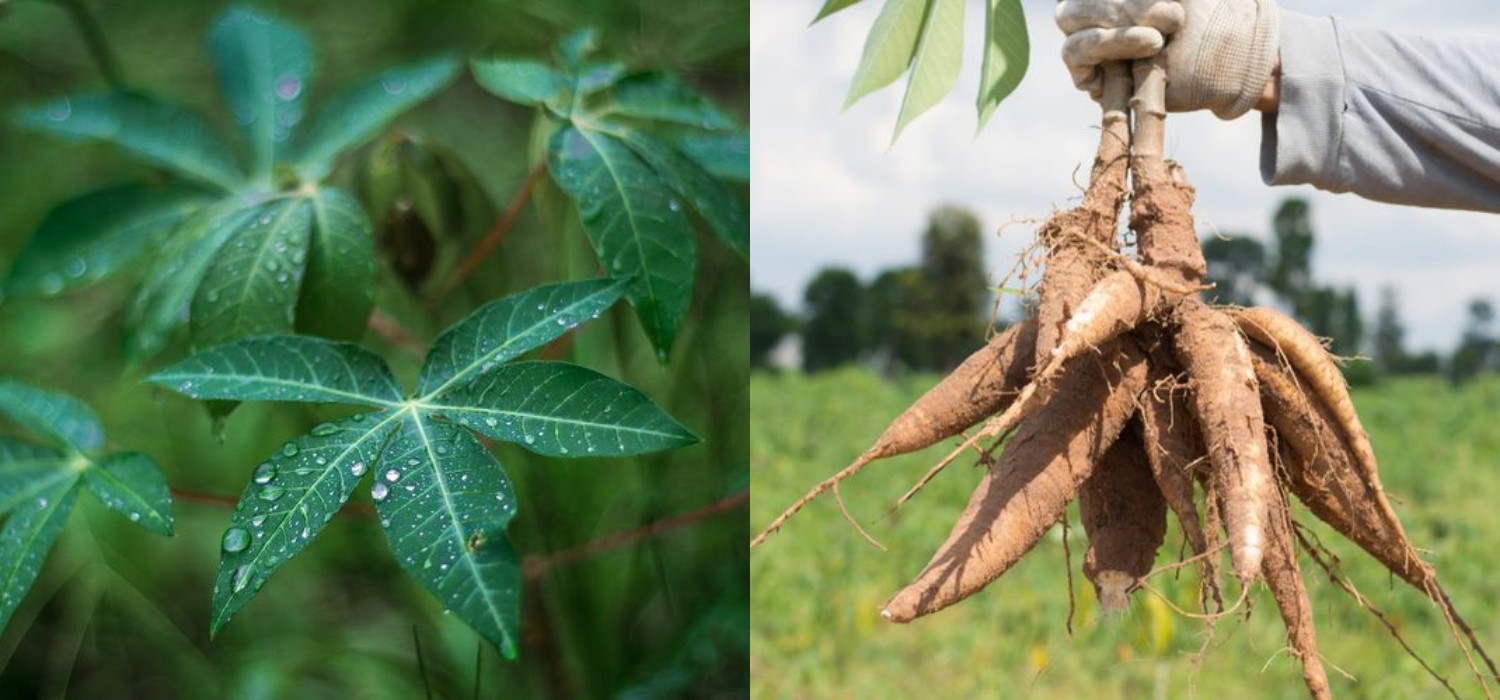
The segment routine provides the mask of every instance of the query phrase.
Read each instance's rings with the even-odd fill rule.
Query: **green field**
[[[1062,532],[1057,527],[1019,566],[971,600],[911,626],[885,624],[877,614],[882,603],[920,570],[960,512],[980,474],[958,462],[898,514],[887,516],[894,501],[948,446],[875,465],[841,489],[851,510],[890,551],[880,552],[862,540],[827,499],[811,506],[752,555],[751,671],[754,697],[949,697],[1130,698],[1225,697],[1306,698],[1298,666],[1285,651],[1284,631],[1269,593],[1255,589],[1250,614],[1220,620],[1206,656],[1196,655],[1205,640],[1203,622],[1176,614],[1162,601],[1138,591],[1123,617],[1101,619],[1091,588],[1077,571],[1085,542],[1074,512],[1071,531],[1076,606],[1071,637],[1066,628],[1069,601]],[[1500,381],[1492,378],[1455,391],[1438,379],[1392,380],[1354,395],[1381,461],[1383,478],[1411,538],[1438,570],[1456,604],[1489,648],[1500,653],[1500,579],[1490,571],[1500,562]],[[896,414],[936,379],[926,376],[890,383],[853,369],[815,375],[757,375],[751,381],[752,531],[757,531],[789,503],[861,452]],[[1314,602],[1319,638],[1335,694],[1340,697],[1401,698],[1446,696],[1445,689],[1408,656],[1377,620],[1336,587],[1304,557],[1303,567]],[[1435,607],[1351,545],[1320,527],[1318,531],[1339,556],[1352,581],[1393,620],[1410,644],[1466,698],[1482,695]],[[1181,608],[1195,610],[1197,577],[1187,572],[1181,578],[1159,577],[1153,585]],[[1159,565],[1176,559],[1183,541],[1174,528],[1158,557]],[[1302,523],[1315,520],[1305,511],[1297,512]]]

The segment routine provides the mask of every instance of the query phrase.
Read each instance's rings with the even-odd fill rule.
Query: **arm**
[[[1435,38],[1357,27],[1336,19],[1283,12],[1279,68],[1256,107],[1263,110],[1262,176],[1267,185],[1308,184],[1333,192],[1350,192],[1372,200],[1409,205],[1500,212],[1500,40],[1468,38]]]

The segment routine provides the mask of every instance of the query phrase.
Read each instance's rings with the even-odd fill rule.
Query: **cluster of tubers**
[[[1083,566],[1105,609],[1120,609],[1152,569],[1171,511],[1181,526],[1201,573],[1203,608],[1224,613],[1219,568],[1224,548],[1243,592],[1262,580],[1274,596],[1311,696],[1331,697],[1297,556],[1299,543],[1317,559],[1319,554],[1292,520],[1289,495],[1439,606],[1487,696],[1499,672],[1404,533],[1379,481],[1375,457],[1337,364],[1316,337],[1275,309],[1213,308],[1197,298],[1206,272],[1191,213],[1193,189],[1163,156],[1165,74],[1158,64],[1106,67],[1102,137],[1088,189],[1080,206],[1053,215],[1038,232],[1048,251],[1037,316],[1000,333],[894,421],[872,448],[788,509],[751,542],[752,550],[804,506],[874,460],[926,448],[985,422],[921,481],[983,440],[1006,441],[949,536],[916,579],[888,602],[881,614],[894,622],[908,622],[960,602],[1005,573],[1041,540],[1076,497],[1089,543]],[[1117,222],[1127,196],[1127,173],[1139,262],[1118,253]]]

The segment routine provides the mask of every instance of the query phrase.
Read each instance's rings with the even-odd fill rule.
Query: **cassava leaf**
[[[898,117],[894,138],[898,138],[902,130],[914,119],[937,103],[952,89],[961,67],[962,56],[964,0],[929,0],[929,6],[912,60],[911,75]]]
[[[134,361],[154,355],[170,340],[172,332],[187,320],[190,303],[208,267],[224,243],[257,214],[257,204],[230,198],[191,215],[167,241],[162,252],[148,272],[127,316],[128,337],[126,354]]]
[[[340,339],[355,340],[363,335],[373,306],[376,270],[372,225],[359,203],[348,193],[332,187],[322,187],[308,197],[312,210],[312,225],[307,253],[306,267],[296,311],[296,329],[302,333]]]
[[[745,131],[722,132],[704,132],[684,130],[667,135],[667,140],[715,177],[736,182],[748,182],[750,177],[749,136]]]
[[[455,425],[434,421],[421,412],[407,413],[385,451],[371,491],[391,548],[401,566],[452,612],[511,658],[516,657],[521,585],[520,563],[504,532],[516,509],[516,498],[499,463],[472,435]]]
[[[371,139],[386,125],[397,116],[425,100],[449,84],[457,73],[460,64],[455,58],[445,56],[389,70],[353,85],[327,103],[304,132],[294,159],[299,169],[310,178],[319,179],[326,175],[338,155]]]
[[[683,207],[657,175],[625,145],[607,134],[568,126],[555,133],[548,148],[550,172],[557,183],[576,203],[582,223],[604,268],[613,276],[634,278],[626,293],[661,359],[665,361],[690,300],[696,260],[694,235]]]
[[[980,129],[986,124],[996,106],[1016,89],[1027,71],[1029,63],[1029,39],[1020,0],[986,0],[985,46],[981,71],[981,80],[977,103]]]
[[[826,0],[826,1],[813,21],[815,23],[842,10],[857,4],[860,0]]]
[[[487,375],[462,385],[426,406],[443,417],[477,431],[493,439],[514,442],[543,455],[577,457],[634,455],[686,446],[698,442],[697,438],[634,388],[586,368],[559,362],[519,362],[501,366]]]
[[[929,0],[887,0],[867,37],[862,56],[844,103],[846,109],[863,96],[890,84],[907,71],[915,54],[926,8]]]
[[[478,84],[491,93],[503,99],[523,105],[538,106],[558,99],[568,87],[567,78],[546,63],[529,59],[498,57],[471,61],[471,70]]]
[[[662,122],[712,130],[724,130],[737,128],[735,121],[708,99],[675,77],[665,73],[656,72],[630,76],[618,82],[605,109],[609,114],[631,118]]]
[[[8,416],[18,424],[58,446],[82,452],[98,449],[103,444],[103,431],[95,412],[81,401],[67,394],[37,387],[7,378],[0,378],[0,415]]]
[[[618,300],[628,286],[628,280],[600,279],[541,286],[487,303],[440,335],[429,352],[418,382],[418,392],[425,397],[442,396],[449,388],[463,385],[491,371],[499,364],[545,344],[602,313]]]
[[[626,127],[613,130],[633,151],[644,160],[678,193],[693,204],[694,208],[720,240],[747,259],[750,253],[749,228],[749,213],[744,203],[725,186],[690,158],[644,132]]]
[[[45,106],[21,111],[16,120],[23,126],[77,139],[92,139],[111,142],[153,164],[161,166],[185,177],[229,190],[237,189],[244,179],[231,157],[233,152],[203,117],[188,108],[130,92],[108,92],[61,98]]]
[[[269,336],[242,340],[197,353],[148,377],[146,381],[168,388],[196,399],[336,403],[388,406],[401,402],[402,394],[385,363],[378,357],[356,345],[303,336]]]
[[[224,243],[208,266],[191,302],[190,326],[194,347],[207,348],[237,339],[291,331],[305,267],[313,208],[307,200],[298,197],[272,200],[260,206],[256,215],[241,227]]]
[[[0,631],[4,628],[37,577],[47,556],[60,533],[76,499],[78,478],[75,472],[66,479],[52,485],[16,507],[0,531]]]
[[[68,201],[50,211],[17,257],[4,287],[5,296],[14,297],[49,296],[91,284],[130,265],[191,213],[209,201],[200,190],[182,186],[162,187],[132,184],[89,193]]]
[[[173,532],[173,519],[170,490],[161,469],[150,456],[140,453],[120,453],[107,456],[84,471],[84,480],[90,491],[108,507],[150,531],[165,536],[171,536]]]
[[[70,457],[55,449],[8,438],[0,438],[0,515],[7,513],[19,505],[30,501],[58,484],[76,477],[76,473],[70,467],[70,461],[76,457]]]
[[[0,479],[4,479],[7,474],[7,470],[39,464],[49,465],[61,461],[65,461],[65,455],[60,451],[54,448],[35,444],[15,438],[0,436]]]
[[[214,634],[250,600],[274,571],[302,551],[346,502],[365,473],[375,466],[388,438],[405,413],[381,412],[370,414],[360,414],[320,426],[284,446],[256,468],[221,541],[221,559],[213,594],[210,634]]]
[[[259,185],[269,185],[272,165],[287,149],[293,127],[304,117],[303,97],[312,65],[311,51],[307,39],[300,31],[256,10],[237,6],[220,15],[209,32],[209,49],[217,68],[224,96],[236,121],[242,128],[250,147],[252,170]]]

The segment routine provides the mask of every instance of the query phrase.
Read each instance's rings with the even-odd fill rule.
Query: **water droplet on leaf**
[[[334,434],[340,431],[340,428],[331,423],[323,423],[313,428],[310,432],[311,435],[318,437],[326,437]]]
[[[251,538],[250,534],[246,529],[238,527],[231,527],[225,531],[222,540],[222,548],[225,553],[237,553],[245,550],[249,545]]]
[[[389,488],[385,483],[377,481],[374,484],[371,489],[371,495],[373,500],[377,502],[382,502],[389,496]]]
[[[302,92],[302,82],[300,78],[294,74],[287,73],[277,79],[274,88],[277,97],[283,101],[290,101],[296,98]]]
[[[61,122],[67,120],[71,115],[71,105],[70,100],[66,98],[53,101],[46,107],[46,115],[48,119],[54,122]]]
[[[261,500],[270,501],[276,501],[284,495],[285,490],[278,486],[267,486],[259,491],[257,495]]]
[[[234,593],[242,591],[249,583],[252,571],[250,565],[240,565],[233,573],[231,588]]]
[[[386,481],[393,483],[399,480],[401,475],[399,471],[395,469],[389,469],[383,474]]]
[[[361,461],[356,461],[351,466],[350,470],[352,475],[356,477],[362,476],[366,469],[365,463]]]
[[[274,479],[277,470],[273,464],[268,462],[260,464],[253,474],[253,481],[257,484],[264,485],[269,483]]]
[[[283,447],[281,451],[284,456],[289,457],[295,456],[299,451],[299,447],[293,442],[288,442]]]
[[[401,93],[407,88],[407,80],[403,77],[389,77],[382,80],[382,88],[389,94],[396,95]]]

